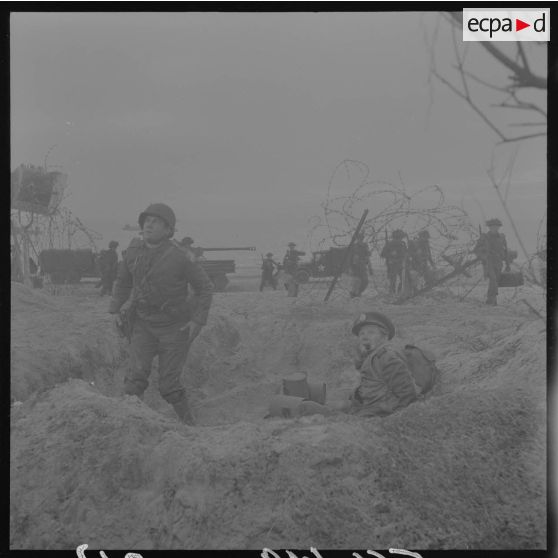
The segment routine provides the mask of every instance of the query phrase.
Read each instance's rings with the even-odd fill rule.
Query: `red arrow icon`
[[[526,27],[530,27],[530,24],[525,22],[521,20],[516,18],[516,31],[519,31],[526,28]]]

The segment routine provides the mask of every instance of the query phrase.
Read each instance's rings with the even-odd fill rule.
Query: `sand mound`
[[[29,344],[19,374],[51,378],[46,367],[35,369],[40,351],[54,363],[60,347],[46,344],[74,331],[75,341],[99,343],[95,385],[75,379],[31,396],[12,410],[11,548],[72,549],[83,543],[103,549],[302,548],[544,548],[546,499],[545,454],[546,427],[544,323],[514,306],[487,309],[476,302],[424,300],[421,305],[389,306],[370,300],[335,300],[325,306],[318,300],[287,300],[284,292],[237,292],[216,295],[209,322],[192,349],[184,377],[201,426],[191,428],[179,424],[167,404],[158,396],[156,372],[144,401],[119,395],[125,345],[106,334],[106,301],[84,297],[79,308],[74,301],[29,299],[33,292],[14,294],[14,342],[22,343],[21,321],[30,320],[28,307],[68,329],[45,333],[41,343]],[[355,384],[350,324],[355,314],[371,305],[392,315],[400,340],[435,349],[443,375],[433,394],[389,418],[365,420],[347,416],[263,420],[269,397],[279,389],[282,376],[305,369],[312,381],[326,381],[329,399],[344,397]],[[31,335],[38,338],[41,328],[31,328]]]
[[[71,377],[84,378],[92,381],[101,376],[101,368],[115,366],[126,357],[121,341],[117,338],[110,315],[106,314],[106,309],[95,299],[78,297],[50,297],[37,290],[31,289],[12,281],[11,298],[11,398],[22,402],[36,391],[50,387]]]

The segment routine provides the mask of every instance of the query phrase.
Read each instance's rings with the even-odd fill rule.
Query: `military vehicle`
[[[229,283],[227,274],[236,273],[236,265],[234,260],[209,260],[204,258],[203,253],[207,252],[224,251],[255,251],[256,247],[216,247],[204,248],[201,247],[193,249],[201,255],[198,260],[198,264],[204,269],[214,285],[216,291],[224,291]]]
[[[48,275],[52,284],[78,284],[82,278],[100,278],[97,262],[98,255],[90,249],[75,250],[65,249],[50,249],[39,252],[40,275]],[[198,261],[208,275],[214,285],[216,291],[224,291],[229,283],[227,275],[236,272],[235,261],[231,259],[225,260],[207,260],[202,255]],[[221,251],[255,251],[256,247],[212,247],[208,248],[197,248],[198,253],[202,254],[206,252]]]
[[[92,249],[79,249],[75,250],[67,249],[48,249],[40,252],[38,257],[40,269],[40,274],[49,276],[50,280],[53,284],[76,284],[80,282],[82,278],[87,277],[95,278],[99,276],[96,260],[96,256]]]
[[[335,275],[343,264],[347,251],[347,247],[332,247],[326,250],[312,252],[312,259],[309,261],[303,261],[299,262],[296,278],[299,283],[304,283],[308,282],[310,278],[322,278],[331,277]],[[347,260],[343,271],[346,271],[348,264]]]

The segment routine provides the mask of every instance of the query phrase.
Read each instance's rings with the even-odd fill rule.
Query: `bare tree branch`
[[[532,139],[538,137],[544,137],[547,135],[546,132],[541,132],[539,133],[529,134],[512,138],[506,138],[497,143],[499,144],[510,143],[511,143],[528,139]]]
[[[521,65],[515,62],[500,50],[492,43],[484,41],[478,43],[503,65],[512,70],[513,74],[512,79],[515,83],[517,87],[530,87],[542,89],[547,89],[547,79],[533,74],[530,70],[528,64]],[[454,26],[462,27],[462,15],[458,12],[447,12]]]
[[[540,78],[532,73],[523,45],[517,48],[517,62],[489,42],[489,53],[501,64],[514,72],[509,78],[509,83],[504,86],[497,86],[476,75],[465,67],[466,51],[460,48],[457,38],[457,30],[462,27],[462,13],[446,12],[441,15],[451,24],[451,37],[455,60],[453,67],[458,73],[462,85],[458,86],[440,73],[436,66],[433,43],[431,47],[431,74],[467,103],[498,137],[500,143],[510,143],[543,136],[543,133],[526,134],[514,137],[510,137],[474,99],[468,81],[475,82],[499,93],[506,93],[507,97],[499,103],[493,103],[489,106],[535,112],[546,118],[546,112],[536,104],[519,99],[517,95],[518,89],[525,87],[546,87],[546,79]],[[521,124],[523,126],[543,125],[529,122]],[[487,43],[481,43],[485,49]]]
[[[545,126],[548,124],[545,122],[535,122],[531,123],[525,122],[521,122],[523,123],[510,123],[509,126],[512,127],[523,127],[530,126],[528,127],[535,126]]]
[[[499,137],[501,141],[510,141],[506,137],[490,120],[483,112],[483,111],[474,104],[470,97],[463,93],[442,76],[434,69],[434,75],[443,83],[448,87],[456,94],[461,98],[465,100],[469,105],[483,120]]]

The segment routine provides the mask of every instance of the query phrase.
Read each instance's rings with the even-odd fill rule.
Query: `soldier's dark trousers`
[[[499,281],[502,271],[503,266],[503,262],[494,262],[488,261],[485,268],[488,276],[489,281],[487,295],[486,304],[495,305],[497,304],[497,300],[498,288]]]
[[[274,276],[272,275],[274,274],[265,275],[267,274],[262,274],[260,286],[259,290],[263,292],[263,288],[267,285],[271,286],[275,291],[277,286]]]
[[[297,297],[298,295],[299,288],[299,284],[297,280],[296,280],[294,276],[289,274],[287,277],[286,286],[288,293],[287,291],[287,296],[292,297]]]
[[[112,290],[114,281],[114,279],[112,276],[108,275],[109,276],[102,276],[101,280],[101,284],[102,288],[101,287],[100,295],[102,296],[105,294],[112,294]]]
[[[187,356],[189,347],[187,329],[182,331],[179,329],[185,324],[177,323],[163,326],[151,324],[139,317],[135,319],[130,346],[131,351],[129,368],[124,381],[124,389],[126,394],[142,396],[148,385],[148,381],[154,357],[158,355],[159,367],[159,390],[162,397],[171,404],[179,403],[186,398],[186,393],[181,383],[180,378]]]
[[[351,297],[357,297],[361,296],[366,289],[369,283],[368,273],[367,274],[367,270],[361,271],[353,272],[352,276],[353,282],[350,294]]]
[[[359,273],[360,284],[359,288],[358,295],[359,296],[365,291],[369,283],[369,279],[368,274],[366,270],[363,270],[363,271]]]
[[[387,273],[388,278],[390,283],[390,293],[396,293],[396,287],[398,276],[400,281],[398,287],[397,291],[400,292],[402,287],[402,269],[397,268],[393,269],[388,268]]]

